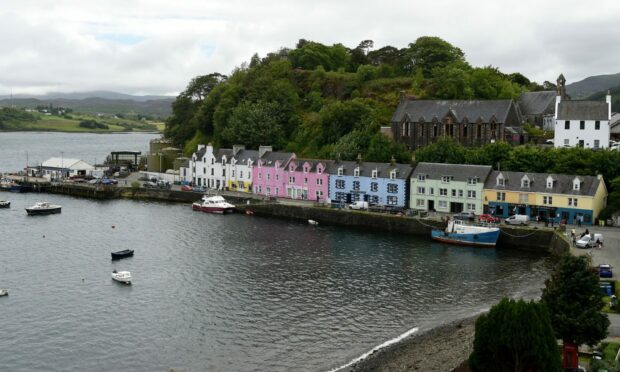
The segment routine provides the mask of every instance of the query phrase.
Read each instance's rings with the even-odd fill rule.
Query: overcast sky
[[[192,77],[213,72],[227,74],[256,53],[262,56],[281,47],[293,48],[300,38],[328,44],[341,43],[353,49],[361,40],[372,39],[376,49],[386,45],[402,48],[424,35],[438,36],[461,48],[472,66],[492,65],[507,73],[520,72],[535,81],[554,80],[563,72],[569,84],[589,76],[620,72],[620,50],[616,48],[620,39],[620,1],[554,1],[529,0],[513,1],[373,0],[342,1],[334,0],[243,1],[235,0],[65,0],[45,1],[23,0],[0,0],[0,95],[57,91],[111,90],[131,94],[175,94],[183,89]]]

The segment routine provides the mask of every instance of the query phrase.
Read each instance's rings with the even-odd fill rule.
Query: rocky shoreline
[[[417,333],[399,342],[373,353],[369,357],[341,370],[348,372],[377,371],[435,371],[439,372],[456,370],[468,358],[472,351],[475,332],[475,322],[479,315],[458,320],[427,330],[422,330],[422,333]]]

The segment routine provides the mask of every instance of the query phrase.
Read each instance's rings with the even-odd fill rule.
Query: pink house
[[[285,183],[284,197],[292,199],[298,199],[316,201],[321,202],[328,198],[329,192],[329,175],[326,171],[327,165],[330,161],[305,159],[298,159],[292,158],[285,166]]]
[[[296,157],[294,153],[273,152],[270,146],[260,146],[259,151],[259,157],[254,166],[252,172],[252,190],[254,194],[267,196],[282,197],[286,197],[286,191],[285,186],[288,180],[284,168],[288,162]]]

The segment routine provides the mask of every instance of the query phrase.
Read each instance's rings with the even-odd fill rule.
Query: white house
[[[184,167],[185,176],[183,177],[186,181],[190,181],[196,186],[201,186],[213,189],[228,189],[246,192],[251,192],[252,174],[252,169],[258,157],[259,152],[254,150],[245,150],[245,147],[241,145],[234,145],[232,149],[221,149],[215,150],[211,144],[205,145],[198,145],[198,151],[191,156],[187,168]]]
[[[597,101],[575,100],[566,100],[565,97],[563,84],[558,84],[558,94],[556,98],[554,147],[582,147],[594,149],[606,148],[609,146],[610,134],[611,106],[611,96],[608,91],[605,102]],[[559,82],[563,81],[563,76],[560,76]]]
[[[47,160],[42,163],[38,170],[42,177],[52,179],[67,178],[73,176],[80,176],[91,175],[96,168],[82,160],[78,159],[64,158],[65,157],[58,158],[54,157]]]

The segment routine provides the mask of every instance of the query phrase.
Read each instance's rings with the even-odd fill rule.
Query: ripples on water
[[[162,371],[171,369],[236,371],[325,370],[341,365],[377,345],[413,327],[429,327],[458,316],[464,316],[491,305],[504,295],[538,296],[547,271],[544,259],[511,252],[454,247],[431,243],[428,239],[309,225],[238,215],[218,216],[194,212],[186,205],[121,201],[101,202],[50,195],[0,193],[0,198],[11,198],[11,210],[0,210],[3,241],[0,247],[0,287],[9,287],[10,297],[0,298],[0,311],[3,321],[0,354],[0,363],[11,371],[126,370]],[[63,205],[61,215],[27,217],[23,208],[43,199]],[[132,286],[122,286],[110,279],[112,269],[129,270],[135,278]],[[110,261],[110,251],[135,248],[135,257],[115,262]]]

